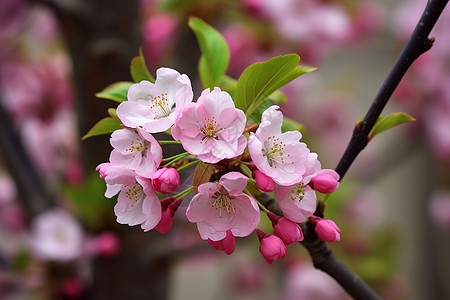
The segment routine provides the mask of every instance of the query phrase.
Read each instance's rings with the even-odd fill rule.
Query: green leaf
[[[305,126],[298,122],[289,118],[285,117],[283,119],[283,123],[281,128],[282,132],[291,131],[300,131],[302,134],[305,130]]]
[[[199,72],[202,83],[205,88],[212,88],[218,85],[222,76],[224,75],[228,66],[230,54],[228,46],[222,35],[215,29],[200,19],[195,17],[190,17],[188,24],[195,34],[197,38],[200,48],[202,54],[199,63]]]
[[[140,51],[140,55],[136,57],[133,58],[130,65],[130,72],[134,82],[138,83],[142,81],[142,80],[146,80],[154,83],[155,80],[150,73],[146,65],[144,55],[143,57],[142,51]]]
[[[62,193],[67,200],[75,207],[81,220],[92,229],[96,229],[104,223],[104,219],[110,216],[112,207],[115,201],[105,198],[104,194],[105,190],[105,182],[100,178],[96,172],[92,172],[81,185],[76,186],[68,185],[64,185],[62,188]]]
[[[82,139],[83,140],[89,137],[106,134],[110,133],[118,129],[121,129],[121,122],[119,119],[108,117],[106,117],[97,122],[89,131],[86,135],[83,136]]]
[[[120,103],[127,100],[127,95],[129,87],[135,83],[132,82],[117,82],[108,86],[100,92],[96,93],[95,95],[96,97],[115,101]]]
[[[279,56],[262,63],[255,63],[244,70],[239,79],[236,88],[236,107],[244,111],[248,117],[260,106],[265,99],[279,88],[296,78],[306,73],[313,71],[314,68],[302,66],[297,66],[301,58],[296,54],[289,54],[287,55]]]
[[[415,121],[415,118],[414,118],[409,115],[405,113],[400,112],[396,112],[384,117],[379,117],[371,131],[369,135],[369,140],[371,140],[374,136],[394,127],[407,122],[411,121]]]

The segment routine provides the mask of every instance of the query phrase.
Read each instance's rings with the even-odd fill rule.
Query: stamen
[[[169,116],[173,108],[169,105],[169,101],[166,93],[163,94],[159,95],[151,99],[151,104],[150,108],[152,109],[155,114],[157,119]]]
[[[219,217],[222,218],[222,208],[228,215],[232,214],[235,214],[235,206],[233,202],[231,200],[235,198],[234,196],[230,196],[227,190],[222,186],[221,187],[218,192],[217,190],[211,198],[215,200],[212,206],[217,210],[219,210]]]
[[[302,183],[300,183],[295,186],[295,187],[291,189],[290,194],[290,199],[293,201],[297,200],[300,202],[304,199],[305,193],[305,189],[304,191],[305,185]]]

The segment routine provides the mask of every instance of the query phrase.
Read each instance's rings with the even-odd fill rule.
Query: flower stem
[[[177,170],[180,171],[187,168],[200,162],[201,161],[197,159],[197,160],[191,162],[178,168]]]
[[[160,140],[158,141],[161,145],[166,144],[181,144],[181,141],[164,140],[163,140]]]
[[[269,210],[266,209],[264,205],[262,205],[257,199],[256,201],[258,205],[259,205],[260,209],[266,213],[270,212],[269,211]]]
[[[242,164],[247,165],[252,163],[248,162],[245,162],[234,158],[230,160],[235,161]]]
[[[179,160],[189,155],[188,151],[183,153],[181,153],[174,156],[163,159],[163,161],[167,161],[167,163],[162,166],[165,167],[166,167]]]
[[[176,199],[183,198],[190,194],[193,190],[194,189],[193,186],[185,190],[174,196],[172,196]]]

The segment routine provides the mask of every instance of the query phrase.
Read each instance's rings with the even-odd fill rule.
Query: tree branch
[[[429,50],[434,42],[434,38],[429,39],[428,37],[438,18],[447,4],[448,0],[429,0],[424,11],[411,36],[384,82],[369,109],[360,126],[355,126],[351,139],[344,153],[335,170],[340,176],[340,181],[342,179],[357,156],[367,145],[367,138],[375,123],[403,76],[415,60],[422,54]]]
[[[346,266],[335,257],[328,245],[317,236],[313,227],[309,222],[301,223],[302,230],[304,234],[304,240],[300,243],[306,248],[312,259],[314,266],[332,277],[344,288],[347,293],[355,299],[373,300],[380,299],[380,298],[371,288]],[[267,194],[265,193],[257,196],[257,200],[269,210],[274,213],[280,216],[284,216],[276,201]]]
[[[26,213],[27,218],[30,219],[46,210],[51,206],[55,199],[54,195],[50,192],[41,176],[38,173],[22,143],[18,133],[13,126],[12,121],[2,105],[0,105],[0,129],[0,142],[1,154],[4,158],[4,161],[16,183],[20,194],[19,200]]]

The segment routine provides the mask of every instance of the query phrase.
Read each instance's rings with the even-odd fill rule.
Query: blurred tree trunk
[[[114,82],[131,80],[129,65],[132,58],[138,55],[141,35],[138,1],[108,0],[68,0],[52,2],[54,9],[60,20],[62,33],[73,61],[73,80],[75,88],[80,129],[80,136],[84,135],[96,122],[107,115],[107,108],[114,107],[115,103],[96,98],[95,94]],[[143,233],[141,229],[122,225],[118,233],[122,243],[122,250],[118,256],[111,258],[97,258],[93,266],[93,285],[87,295],[89,299],[102,300],[115,300],[166,299],[168,290],[169,260],[157,253],[145,252],[150,243],[157,244],[160,238],[148,233]],[[108,135],[88,139],[82,142],[82,155],[84,166],[88,172],[95,169],[96,165],[109,159],[110,148]]]

